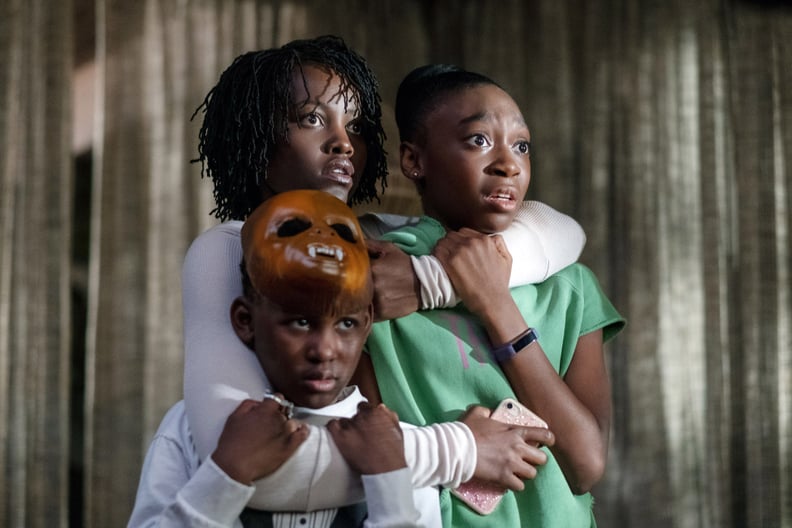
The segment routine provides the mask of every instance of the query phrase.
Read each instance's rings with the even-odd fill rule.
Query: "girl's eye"
[[[530,148],[531,144],[530,141],[519,141],[515,146],[516,151],[524,155],[530,155]]]
[[[477,147],[485,147],[489,145],[489,141],[488,141],[487,137],[481,134],[474,134],[468,138],[468,142]]]

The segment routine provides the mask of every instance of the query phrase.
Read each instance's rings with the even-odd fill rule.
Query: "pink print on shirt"
[[[470,366],[468,358],[468,351],[470,351],[470,356],[477,360],[479,364],[486,364],[490,361],[487,352],[490,346],[488,337],[485,334],[484,330],[475,318],[461,316],[456,313],[437,313],[434,315],[445,323],[440,325],[448,328],[455,338],[457,349],[463,368],[467,370]]]

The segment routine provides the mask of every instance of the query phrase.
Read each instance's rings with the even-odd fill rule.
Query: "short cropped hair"
[[[421,140],[426,132],[424,128],[426,116],[436,107],[439,100],[448,95],[469,88],[482,85],[501,86],[493,80],[482,74],[468,71],[453,65],[443,64],[430,64],[413,69],[401,82],[398,88],[395,106],[395,117],[400,136],[400,140],[412,142]]]

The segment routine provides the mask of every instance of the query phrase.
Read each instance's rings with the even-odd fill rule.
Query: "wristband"
[[[502,363],[512,358],[520,351],[538,339],[538,332],[533,328],[529,328],[526,332],[516,339],[498,347],[492,350],[492,355],[498,363]]]

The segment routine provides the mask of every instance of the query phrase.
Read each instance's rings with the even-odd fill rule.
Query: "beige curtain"
[[[635,2],[629,0],[565,1],[382,0],[296,1],[212,0],[89,0],[96,12],[96,94],[87,326],[85,367],[71,371],[70,257],[72,248],[73,180],[70,153],[72,39],[86,28],[71,28],[72,2],[1,0],[0,19],[0,381],[0,526],[61,526],[78,517],[84,526],[124,526],[132,506],[143,454],[164,411],[181,396],[180,265],[190,239],[213,222],[210,185],[189,160],[195,157],[199,121],[188,120],[224,67],[239,53],[321,33],[339,33],[368,59],[380,78],[393,171],[384,201],[369,208],[409,214],[419,211],[414,192],[398,173],[392,104],[399,79],[414,66],[428,62],[452,62],[490,74],[514,94],[531,126],[534,145],[532,195],[581,220],[589,238],[582,260],[593,268],[630,325],[608,348],[614,396],[614,422],[608,475],[595,491],[599,526],[669,527],[792,526],[792,297],[790,290],[792,179],[792,9],[777,2],[726,0]],[[70,382],[84,379],[85,430],[69,424]],[[83,478],[68,488],[69,444],[84,446]]]
[[[4,526],[64,526],[66,517],[69,431],[68,416],[70,321],[70,277],[72,161],[70,155],[70,88],[72,65],[70,50],[73,39],[70,0],[51,5],[46,1],[6,0],[0,4],[0,172],[0,468],[0,523]]]

